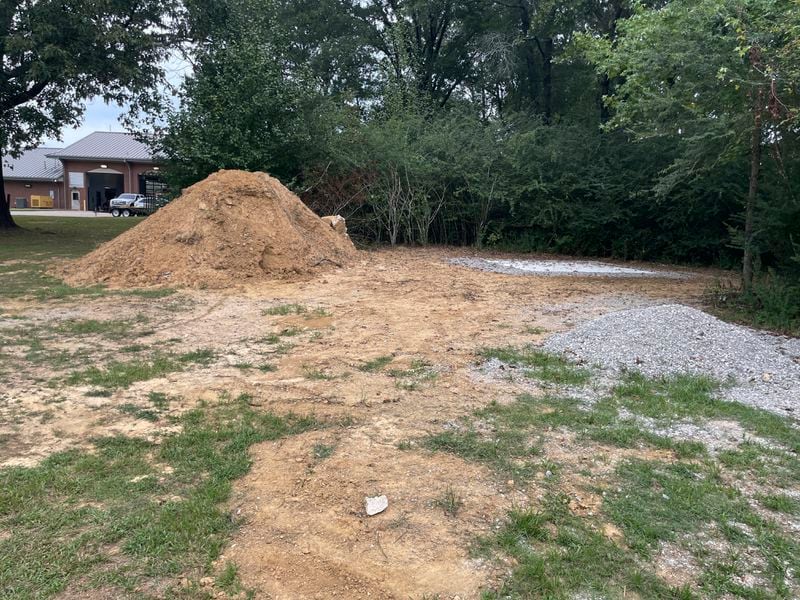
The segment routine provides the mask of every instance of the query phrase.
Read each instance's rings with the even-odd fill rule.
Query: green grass
[[[335,446],[326,444],[319,443],[314,445],[312,452],[313,457],[318,460],[323,460],[328,458],[332,456],[335,450]]]
[[[263,310],[262,314],[266,316],[282,316],[296,314],[303,314],[308,311],[307,307],[299,304],[291,303],[293,304],[283,304],[274,306]]]
[[[720,385],[710,378],[685,375],[654,379],[649,379],[637,373],[630,373],[615,390],[614,395],[619,404],[645,417],[670,420],[688,419],[697,420],[724,419],[736,421],[751,433],[774,441],[784,445],[796,453],[800,452],[800,431],[787,420],[773,413],[739,403],[714,398],[713,394]]]
[[[454,518],[457,517],[458,513],[464,504],[463,498],[450,486],[448,486],[444,493],[434,501],[435,506],[441,508],[447,516]]]
[[[336,377],[320,369],[312,367],[306,365],[302,367],[304,377],[309,380],[322,381],[327,381],[335,379]]]
[[[106,290],[103,286],[72,287],[45,273],[54,260],[78,258],[129,229],[140,221],[124,219],[94,219],[69,217],[21,216],[14,219],[21,229],[3,232],[0,244],[0,275],[4,283],[0,288],[0,301],[7,299],[33,298],[40,301],[50,301],[82,297],[90,298],[111,295],[130,296],[153,299],[160,299],[174,294],[175,290],[164,288],[133,290]],[[13,260],[13,264],[3,264]]]
[[[568,361],[559,356],[530,347],[517,348],[509,347],[501,348],[484,348],[479,353],[483,359],[496,359],[504,363],[521,368],[527,377],[559,385],[571,385],[575,386],[582,385],[588,382],[591,375],[589,370],[577,367]]]
[[[421,388],[424,383],[429,383],[435,381],[438,377],[438,373],[429,362],[423,359],[413,359],[408,369],[390,369],[387,374],[391,377],[397,379],[395,386],[399,389],[411,391]]]
[[[757,496],[759,503],[766,508],[772,511],[777,512],[796,515],[800,515],[800,500],[785,494],[762,494]]]
[[[158,352],[145,359],[134,359],[126,361],[112,361],[103,367],[93,366],[83,370],[71,373],[65,380],[68,385],[88,384],[95,387],[115,389],[128,387],[136,382],[150,380],[174,372],[183,370],[192,364],[207,365],[215,358],[212,350],[203,349],[181,354]]]
[[[180,418],[181,432],[168,434],[159,446],[141,439],[118,437],[96,439],[92,451],[70,451],[53,455],[36,468],[9,468],[0,470],[0,531],[9,532],[0,542],[0,597],[10,600],[50,597],[69,590],[72,596],[82,588],[102,588],[105,597],[141,597],[139,590],[144,582],[156,589],[163,584],[165,597],[201,597],[197,583],[201,576],[213,573],[213,564],[236,526],[225,504],[230,496],[232,482],[250,468],[249,446],[255,443],[300,433],[319,426],[313,418],[257,412],[241,398],[195,409]],[[235,568],[225,564],[216,578],[226,590],[238,587]],[[178,576],[187,574],[193,580],[190,591],[174,590]]]
[[[795,577],[800,569],[800,543],[782,532],[773,522],[763,519],[754,512],[745,498],[724,481],[718,468],[712,464],[682,463],[667,464],[649,461],[632,460],[625,462],[617,469],[618,487],[606,499],[606,509],[611,517],[625,532],[625,540],[632,550],[645,557],[653,555],[660,542],[675,540],[682,534],[694,538],[701,531],[717,531],[719,536],[734,548],[750,547],[761,556],[767,568],[765,575],[771,582],[774,593],[761,596],[779,598],[791,597],[785,582]],[[712,577],[705,582],[716,593],[743,594],[734,581]],[[739,575],[750,566],[739,567]]]
[[[24,216],[14,218],[21,229],[3,233],[0,248],[0,264],[9,261],[24,261],[2,266],[3,285],[0,289],[0,299],[7,298],[33,297],[40,300],[59,299],[74,296],[100,296],[106,292],[100,287],[73,288],[45,274],[47,264],[54,259],[76,258],[89,252],[98,245],[115,237],[136,224],[123,219],[92,219]]]
[[[140,407],[131,403],[126,403],[118,406],[118,410],[124,414],[130,415],[134,418],[154,422],[159,420],[159,412],[155,410]]]
[[[76,319],[64,320],[55,325],[53,329],[56,333],[71,336],[99,335],[113,339],[135,335],[135,329],[137,325],[147,323],[148,319],[142,315],[133,320],[118,320],[114,319],[104,320],[87,319],[89,320]]]
[[[791,495],[772,491],[782,487],[796,489],[800,478],[800,464],[796,456],[797,430],[787,419],[743,405],[715,400],[713,395],[719,384],[706,378],[684,376],[651,380],[631,373],[607,396],[588,406],[570,398],[521,396],[509,404],[492,403],[463,420],[459,425],[419,439],[418,447],[449,453],[490,467],[500,481],[510,478],[522,483],[536,475],[547,500],[531,508],[510,510],[502,528],[476,542],[475,553],[497,560],[512,573],[500,586],[485,593],[484,598],[624,598],[629,593],[641,598],[716,598],[791,599],[800,585],[800,541],[769,514],[800,514],[800,502]],[[644,429],[636,417],[645,417],[660,426],[680,421],[734,420],[747,430],[788,448],[768,447],[751,441],[711,456],[699,441],[680,442]],[[613,454],[613,447],[672,450],[672,459],[629,458],[620,460],[613,471],[593,471],[589,463],[554,464],[547,453],[551,432],[570,432],[576,444],[586,443],[589,454],[599,452],[591,444],[599,442],[607,446],[601,454]],[[664,543],[676,544],[699,566],[694,588],[671,588],[656,575],[652,563]],[[586,493],[602,494],[603,501],[598,513],[580,516],[572,512],[561,485],[583,478]],[[731,483],[743,478],[771,490],[748,500]],[[752,571],[755,556],[762,572],[755,588],[742,585],[743,577]],[[601,533],[607,522],[623,533],[619,545]],[[767,509],[756,513],[752,501]],[[410,452],[415,446],[407,442],[401,447]]]
[[[643,567],[631,553],[614,544],[584,520],[572,514],[567,507],[566,498],[558,494],[547,494],[542,510],[511,510],[505,524],[495,535],[481,539],[476,546],[476,552],[483,555],[509,557],[514,563],[512,574],[499,588],[484,593],[483,600],[524,599],[571,600],[575,597],[621,599],[634,594],[638,598],[687,600],[695,597],[689,590],[670,588],[654,574]]]
[[[377,357],[358,366],[358,370],[365,372],[372,373],[380,371],[386,366],[391,363],[393,359],[393,355],[386,355]]]

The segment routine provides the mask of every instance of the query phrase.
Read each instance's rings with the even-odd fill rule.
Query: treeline
[[[268,171],[289,184],[319,213],[345,215],[352,233],[363,240],[395,244],[441,243],[734,266],[745,254],[757,273],[771,267],[789,275],[800,269],[800,143],[799,137],[800,9],[792,0],[555,1],[551,0],[219,0],[187,4],[183,40],[195,72],[179,90],[180,108],[169,113],[161,140],[168,176],[177,190],[223,167]]]

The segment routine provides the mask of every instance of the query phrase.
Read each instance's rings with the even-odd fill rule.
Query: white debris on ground
[[[555,334],[546,340],[543,346],[548,351],[564,354],[569,359],[590,365],[598,365],[611,371],[636,370],[650,377],[682,373],[705,374],[725,384],[720,397],[800,419],[800,346],[795,340],[760,332],[724,322],[699,310],[681,305],[671,304],[622,311],[611,313],[582,324],[570,331]]]
[[[477,258],[454,258],[449,263],[481,270],[506,274],[521,275],[582,276],[640,277],[677,278],[686,278],[687,274],[673,271],[631,268],[595,261],[537,260],[482,259]]]
[[[367,516],[373,516],[383,512],[388,508],[388,498],[384,495],[373,497],[365,497],[365,508]]]

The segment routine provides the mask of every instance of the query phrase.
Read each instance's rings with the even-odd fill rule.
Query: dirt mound
[[[357,253],[350,239],[317,216],[276,179],[264,173],[223,170],[186,189],[182,195],[138,225],[65,268],[60,275],[70,284],[107,284],[121,287],[160,284],[205,287],[223,287],[245,281],[308,273],[325,266],[342,266],[353,260]]]

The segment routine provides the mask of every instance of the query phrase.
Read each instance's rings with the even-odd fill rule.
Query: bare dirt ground
[[[695,304],[715,274],[708,270],[680,280],[516,276],[478,271],[446,262],[467,253],[449,249],[363,251],[355,266],[299,281],[278,281],[222,291],[191,290],[165,299],[122,298],[81,300],[52,314],[30,305],[6,303],[2,326],[13,326],[12,317],[25,317],[28,326],[69,319],[110,319],[121,314],[139,315],[147,330],[135,342],[180,353],[207,347],[218,355],[211,365],[136,383],[107,397],[85,397],[90,385],[46,386],[50,366],[40,365],[7,376],[11,386],[0,393],[0,418],[8,426],[0,452],[2,465],[30,465],[55,451],[86,446],[90,437],[112,433],[157,437],[165,426],[119,412],[119,405],[142,403],[151,391],[181,398],[170,409],[178,412],[220,394],[250,394],[253,406],[279,413],[292,412],[345,421],[348,426],[318,430],[252,448],[253,469],[237,484],[230,510],[243,524],[219,561],[235,561],[244,586],[255,588],[258,598],[407,598],[411,597],[474,598],[499,575],[490,566],[468,556],[469,543],[478,534],[492,530],[510,507],[536,505],[538,485],[499,480],[489,469],[450,455],[403,451],[400,447],[493,401],[508,402],[520,391],[512,382],[486,381],[475,375],[476,349],[488,346],[524,345],[608,311],[668,301]],[[544,447],[556,459],[603,470],[630,451],[581,445],[555,432]],[[435,375],[405,384],[387,370],[406,370],[423,361]],[[465,502],[456,520],[448,516],[435,502],[450,488]],[[128,341],[92,337],[64,349],[73,352],[86,342],[115,356]],[[364,496],[387,494],[389,510],[370,519],[364,515]],[[598,499],[575,479],[575,512],[590,511]],[[282,348],[265,352],[260,337],[289,330]],[[284,315],[264,314],[269,308],[286,304],[304,305],[310,312]],[[363,371],[365,362],[384,356],[393,357],[385,370]],[[270,373],[240,366],[266,360],[278,368]],[[606,533],[612,540],[618,533],[611,525]]]

